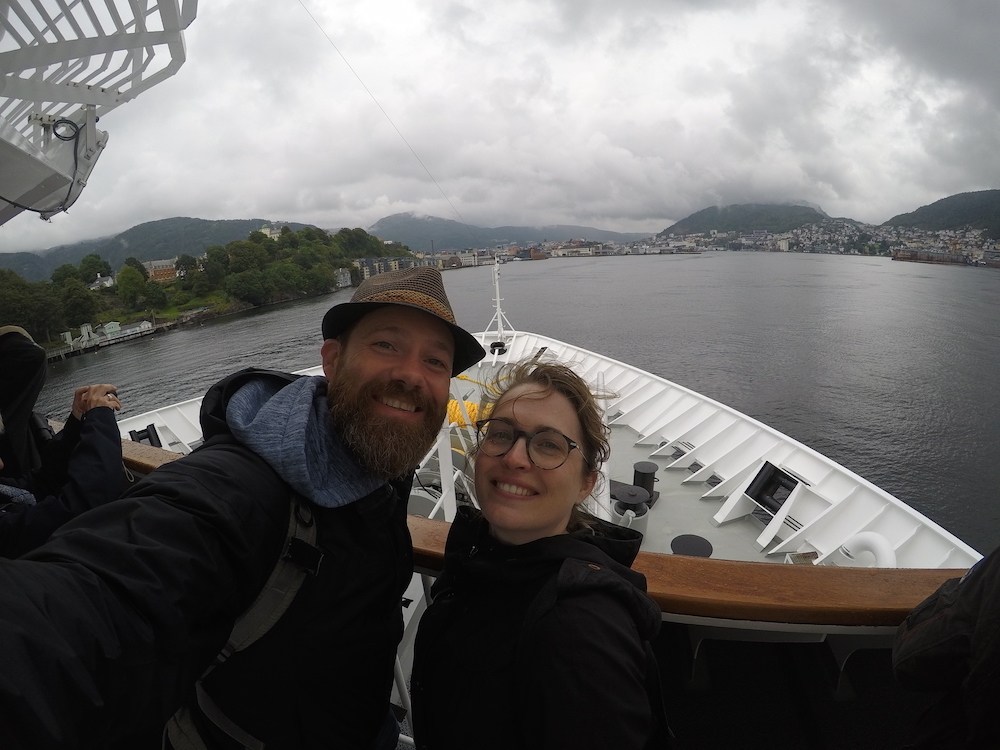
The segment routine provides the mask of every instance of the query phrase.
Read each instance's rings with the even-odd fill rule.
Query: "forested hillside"
[[[713,206],[694,213],[660,232],[658,236],[662,237],[671,234],[691,234],[708,232],[712,230],[723,232],[749,232],[755,230],[766,230],[772,232],[785,232],[812,223],[816,223],[828,218],[823,212],[809,206],[776,204],[736,204],[721,207]]]
[[[983,230],[991,238],[1000,239],[1000,190],[985,190],[981,191],[962,193],[947,197],[909,213],[898,215],[885,222],[884,226],[911,227],[928,230],[943,230],[970,227]]]
[[[172,276],[165,283],[151,280],[139,259],[131,255],[115,266],[95,252],[84,257],[79,264],[65,263],[54,270],[49,281],[27,281],[9,269],[0,269],[0,323],[24,326],[38,342],[52,341],[63,331],[79,327],[83,323],[125,322],[155,316],[157,320],[173,319],[195,310],[210,310],[216,314],[286,300],[326,293],[335,289],[338,269],[352,269],[352,281],[358,280],[352,260],[365,257],[406,256],[411,254],[404,245],[389,245],[360,229],[344,229],[334,234],[310,227],[294,232],[286,226],[277,238],[271,239],[259,231],[250,232],[249,238],[208,247],[202,259],[183,252],[177,256]],[[114,286],[92,290],[88,286],[100,275],[106,277],[115,274]]]
[[[175,217],[140,224],[112,237],[93,239],[56,247],[37,253],[0,253],[0,268],[9,268],[25,279],[35,281],[48,278],[56,268],[66,263],[79,263],[87,254],[98,254],[116,270],[128,256],[141,261],[167,259],[186,254],[198,257],[211,245],[221,245],[247,237],[252,232],[268,225],[277,227],[286,226],[296,231],[309,226],[305,224],[283,223],[279,224],[263,219],[209,220],[184,217]]]
[[[650,233],[622,233],[575,225],[551,225],[538,227],[520,226],[481,227],[431,216],[419,216],[412,213],[401,213],[382,218],[367,230],[382,239],[400,242],[417,251],[432,251],[459,250],[469,248],[488,248],[516,243],[537,243],[545,241],[565,241],[573,239],[587,239],[599,242],[628,242],[648,237]]]

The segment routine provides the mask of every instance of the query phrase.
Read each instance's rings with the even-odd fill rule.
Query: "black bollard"
[[[633,464],[634,472],[633,485],[640,487],[645,490],[648,494],[649,499],[648,503],[651,507],[658,497],[659,493],[653,489],[655,481],[658,481],[655,474],[659,467],[656,463],[649,461],[640,461]]]

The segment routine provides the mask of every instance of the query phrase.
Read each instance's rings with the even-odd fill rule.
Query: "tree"
[[[79,280],[66,282],[61,288],[61,298],[63,315],[67,324],[74,327],[87,323],[93,322],[95,316],[99,308],[98,297],[93,293]]]
[[[64,319],[61,301],[57,293],[57,288],[50,284],[43,282],[39,282],[32,285],[31,300],[31,311],[29,319],[30,325],[25,326],[37,341],[50,341],[58,331],[65,329],[66,323]]]
[[[149,274],[145,266],[136,258],[131,256],[125,259],[124,264],[132,267],[139,271],[144,280],[148,280]]]
[[[271,291],[267,284],[264,274],[259,270],[251,269],[227,276],[224,287],[226,292],[236,299],[247,302],[255,306],[263,305],[270,300]]]
[[[142,276],[133,266],[124,266],[119,273],[116,282],[116,288],[119,299],[124,306],[129,309],[136,309],[137,304],[145,289],[146,280]]]
[[[146,281],[143,287],[142,296],[142,301],[144,306],[152,310],[160,309],[161,310],[168,306],[168,300],[166,292],[162,285],[156,282]]]
[[[250,270],[262,270],[266,267],[268,260],[268,253],[264,248],[246,241],[232,242],[227,247],[229,254],[229,274],[236,274]]]
[[[202,266],[202,271],[194,283],[198,287],[198,279],[204,279],[205,284],[209,290],[219,288],[223,283],[226,276],[226,268],[222,263],[217,260],[211,259],[206,259]]]
[[[306,227],[298,231],[300,238],[310,243],[328,241],[330,236],[324,231],[315,227]]]
[[[69,263],[61,265],[53,271],[50,278],[53,283],[58,286],[63,284],[70,280],[76,281],[80,281],[80,269],[76,266]]]
[[[79,268],[79,278],[85,284],[91,284],[99,275],[104,276],[110,276],[112,272],[110,265],[107,261],[102,260],[98,254],[93,253],[86,256],[81,260]]]
[[[198,270],[198,261],[192,256],[188,254],[180,254],[175,262],[175,269],[181,277],[185,276],[190,272]]]
[[[29,322],[32,315],[32,298],[30,286],[18,275],[13,271],[6,269],[0,269],[0,320],[6,325],[19,325],[27,329],[33,335]]]
[[[273,294],[283,298],[293,298],[303,295],[307,285],[305,273],[302,268],[289,261],[273,264],[264,271],[267,283]]]
[[[217,245],[207,248],[205,255],[206,263],[216,263],[222,268],[223,272],[229,271],[229,254],[226,248]]]
[[[311,247],[303,247],[295,251],[292,257],[294,262],[303,269],[308,269],[318,264],[321,260],[320,254],[316,250]]]
[[[325,293],[331,291],[336,286],[336,277],[334,271],[330,266],[320,264],[311,268],[306,271],[306,291],[310,294],[316,295]]]
[[[299,243],[299,236],[291,230],[288,226],[282,226],[279,237],[277,241],[278,246],[282,248],[291,247],[298,247]]]
[[[197,275],[192,284],[192,290],[193,294],[200,297],[209,294],[216,285],[212,284],[206,271],[204,271]],[[180,305],[185,303],[178,301],[177,304]],[[220,282],[222,278],[220,275]]]
[[[381,256],[384,252],[384,248],[380,240],[360,228],[350,229],[345,228],[338,231],[334,236],[335,243],[340,249],[345,257],[358,258],[369,256]]]

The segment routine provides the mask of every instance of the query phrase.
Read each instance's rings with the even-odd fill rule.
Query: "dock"
[[[110,336],[104,335],[95,335],[80,343],[75,343],[47,350],[47,362],[51,363],[97,351],[102,348],[156,334],[176,327],[177,323],[172,321],[160,323],[146,328],[122,331],[118,334]]]

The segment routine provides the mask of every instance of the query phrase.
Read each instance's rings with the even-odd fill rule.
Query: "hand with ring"
[[[87,386],[81,386],[75,390],[72,408],[72,415],[78,419],[82,418],[83,414],[93,408],[100,407],[108,407],[118,411],[122,408],[117,393],[117,386],[109,384],[96,384]]]

